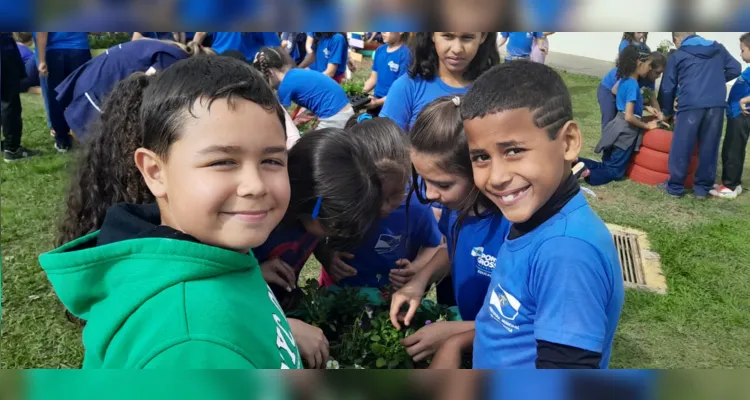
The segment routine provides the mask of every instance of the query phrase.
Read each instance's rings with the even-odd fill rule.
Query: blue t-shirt
[[[274,32],[215,32],[212,47],[218,54],[222,53],[229,50],[239,51],[243,53],[248,61],[254,60],[255,56],[260,49],[265,46],[272,47],[280,46],[281,42],[279,36]]]
[[[353,251],[354,259],[346,260],[348,264],[357,270],[357,275],[343,279],[337,283],[341,286],[370,287],[382,287],[389,284],[389,274],[391,270],[399,268],[395,263],[400,259],[406,259],[413,261],[422,247],[436,247],[440,245],[442,237],[431,206],[419,203],[413,195],[407,211],[406,202],[402,203],[399,207],[388,216],[380,220],[376,230],[366,237],[364,242]]]
[[[75,50],[86,50],[90,49],[88,39],[88,32],[49,32],[47,41],[46,50],[74,49]],[[36,45],[36,32],[33,32],[32,35]],[[38,46],[35,46],[35,54],[38,54]]]
[[[643,103],[643,99],[641,91],[637,81],[632,78],[622,78],[619,83],[616,96],[616,106],[618,111],[625,112],[626,104],[629,102],[634,102],[634,115],[642,116],[644,104]]]
[[[410,51],[406,45],[402,45],[393,52],[388,52],[388,45],[384,44],[376,49],[373,59],[372,71],[377,73],[377,81],[374,90],[374,96],[378,98],[386,97],[390,88],[395,80],[407,72],[410,61]]]
[[[493,273],[485,302],[476,319],[473,364],[476,369],[534,368],[537,357],[537,339],[574,347],[602,354],[600,368],[608,368],[612,345],[624,300],[623,276],[618,255],[611,234],[599,216],[591,209],[580,191],[554,216],[526,235],[503,243],[497,257],[498,264]]]
[[[139,32],[143,37],[161,40],[174,40],[174,36],[173,32]]]
[[[318,238],[306,231],[301,223],[289,224],[282,223],[273,230],[264,244],[251,250],[260,264],[271,259],[278,258],[286,263],[295,270],[297,277],[312,253],[313,253],[319,242]]]
[[[509,55],[515,57],[526,57],[530,56],[534,40],[543,37],[543,32],[500,32],[502,37],[508,38],[506,49]]]
[[[500,214],[496,214],[482,218],[474,216],[468,216],[462,223],[454,250],[454,226],[458,217],[458,213],[443,206],[441,216],[438,223],[440,231],[446,239],[449,255],[452,262],[451,273],[456,301],[462,321],[473,321],[482,306],[490,283],[491,275],[496,265],[496,256],[509,231],[510,227],[509,221]]]
[[[618,50],[618,54],[620,53],[632,43],[628,40],[622,40],[619,46]]]
[[[331,78],[317,71],[296,68],[288,71],[279,86],[277,93],[281,104],[285,107],[289,107],[292,101],[310,110],[319,118],[329,118],[341,111],[350,102],[344,89]]]
[[[734,118],[743,114],[739,102],[742,98],[750,96],[750,67],[747,67],[737,79],[733,85],[729,93],[727,103],[728,103],[727,114],[727,118]]]
[[[26,64],[28,60],[34,57],[34,53],[26,46],[22,44],[18,43],[17,46],[21,55],[24,64]]]
[[[334,77],[346,72],[348,55],[347,39],[341,34],[337,33],[329,38],[320,38],[314,48],[316,57],[314,65],[309,67],[322,73],[326,70],[329,64],[337,64],[337,68]]]
[[[382,109],[380,113],[380,117],[390,118],[405,131],[411,128],[416,120],[418,115],[426,105],[439,97],[453,95],[464,95],[470,86],[457,88],[446,85],[437,75],[433,80],[428,81],[418,76],[414,78],[410,78],[409,74],[404,74],[394,82],[389,91]]]
[[[617,81],[617,68],[614,68],[608,72],[601,81],[601,85],[605,87],[607,90],[611,91]],[[655,91],[655,82],[650,80],[647,78],[639,78],[638,81],[639,86],[643,88],[648,88]]]

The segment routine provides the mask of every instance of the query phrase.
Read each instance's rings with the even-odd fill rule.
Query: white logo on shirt
[[[532,38],[532,32],[526,32],[526,37],[528,38]]]
[[[496,257],[489,255],[484,253],[484,247],[474,247],[471,251],[471,256],[477,258],[477,269],[480,274],[490,277],[496,265]]]
[[[498,284],[491,294],[489,310],[492,318],[501,323],[506,330],[511,333],[520,329],[518,326],[512,323],[518,315],[521,304],[515,297],[503,289],[501,285]]]
[[[375,245],[374,250],[379,254],[383,254],[392,252],[396,250],[399,246],[401,241],[402,235],[381,234],[378,240]]]
[[[389,67],[392,72],[397,73],[398,73],[399,69],[399,64],[396,63],[392,61],[389,61],[388,64]]]
[[[324,48],[323,51],[325,58],[329,58],[329,55],[330,53],[328,48]]]

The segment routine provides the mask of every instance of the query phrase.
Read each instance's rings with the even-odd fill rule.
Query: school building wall
[[[550,52],[556,52],[613,62],[616,60],[617,50],[622,38],[622,32],[558,32],[549,37]],[[742,71],[750,65],[741,61],[739,46],[739,37],[744,32],[697,32],[704,38],[722,43],[727,49],[742,65]],[[671,32],[649,32],[647,44],[654,51],[664,39],[671,41]]]

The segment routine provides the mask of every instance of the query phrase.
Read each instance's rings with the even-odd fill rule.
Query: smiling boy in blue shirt
[[[481,76],[469,90],[461,106],[461,112],[469,147],[475,184],[499,209],[512,224],[506,240],[501,246],[484,304],[476,319],[476,329],[448,339],[433,360],[433,368],[458,367],[462,351],[473,340],[473,368],[608,368],[613,340],[624,300],[623,278],[617,251],[610,233],[603,222],[587,203],[571,170],[571,164],[577,159],[582,143],[580,129],[574,120],[570,95],[560,75],[545,65],[528,61],[516,61],[496,66]]]

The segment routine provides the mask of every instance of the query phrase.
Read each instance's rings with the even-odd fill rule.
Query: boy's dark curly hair
[[[649,50],[645,45],[636,44],[627,46],[619,55],[617,62],[617,72],[616,77],[619,79],[631,76],[636,70],[639,61],[646,61],[652,56]]]
[[[108,208],[114,204],[124,202],[136,204],[151,203],[155,200],[134,163],[133,155],[136,149],[142,146],[142,136],[140,132],[140,108],[143,91],[148,86],[150,78],[143,73],[136,73],[118,83],[104,102],[100,119],[94,123],[93,134],[85,144],[68,192],[66,212],[61,223],[57,240],[59,246],[100,229]]]

